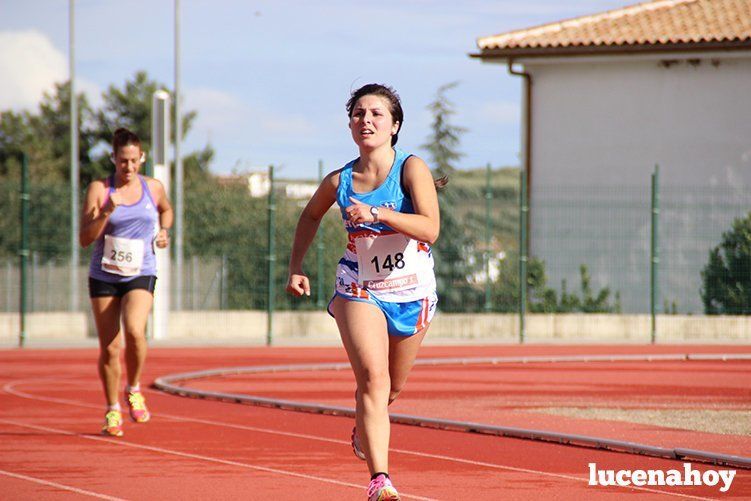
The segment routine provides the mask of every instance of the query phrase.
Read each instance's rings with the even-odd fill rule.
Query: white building
[[[472,55],[522,77],[524,92],[522,146],[530,187],[530,254],[545,260],[550,285],[557,286],[566,278],[569,291],[579,287],[579,264],[588,265],[595,286],[620,291],[624,312],[649,312],[650,184],[655,165],[659,164],[660,200],[660,232],[659,306],[675,302],[679,312],[702,313],[700,272],[707,261],[709,248],[716,246],[734,218],[747,214],[751,207],[751,0],[658,0],[601,13],[478,39],[479,53]]]
[[[255,172],[247,174],[248,187],[251,197],[258,198],[268,195],[271,185],[268,173],[266,172]]]
[[[235,174],[228,176],[220,176],[220,182],[238,184],[243,184],[247,183],[249,195],[254,198],[264,197],[268,196],[271,185],[268,172],[250,172],[239,174]],[[274,179],[275,193],[290,199],[301,200],[311,199],[319,184],[313,181],[301,180],[282,180]]]

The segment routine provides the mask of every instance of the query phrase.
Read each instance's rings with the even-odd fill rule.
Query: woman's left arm
[[[404,164],[403,179],[404,185],[412,200],[414,210],[414,214],[401,213],[384,207],[379,207],[377,222],[381,222],[413,239],[433,245],[439,236],[440,228],[440,215],[437,194],[432,174],[424,161],[418,157],[412,156]],[[350,218],[355,222],[374,222],[375,218],[370,212],[370,207],[352,198],[353,204],[346,209],[348,212],[352,211]]]
[[[155,241],[157,247],[162,248],[167,247],[169,240],[168,230],[172,227],[174,218],[174,212],[167,196],[166,191],[160,181],[156,179],[148,179],[149,188],[155,201],[159,215],[159,222],[160,228]]]

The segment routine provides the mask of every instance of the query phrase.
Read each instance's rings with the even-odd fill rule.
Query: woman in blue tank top
[[[147,352],[145,333],[147,318],[152,306],[156,275],[155,247],[163,248],[168,245],[168,231],[173,221],[173,212],[163,186],[158,180],[137,174],[145,158],[139,138],[127,129],[119,129],[114,133],[111,158],[115,166],[115,173],[108,178],[94,181],[88,187],[85,199],[79,237],[81,246],[95,245],[90,264],[89,287],[91,302],[100,342],[99,371],[107,403],[102,434],[113,436],[122,436],[122,415],[118,397],[121,371],[120,358],[121,347],[120,324],[124,326],[127,379],[125,398],[132,419],[139,423],[146,423],[150,417],[139,383]]]
[[[334,203],[338,204],[349,240],[338,266],[334,295],[327,310],[335,318],[356,379],[356,424],[351,437],[354,454],[367,461],[371,477],[367,495],[370,500],[394,500],[400,498],[388,475],[389,426],[388,407],[402,390],[434,313],[437,301],[431,246],[438,238],[440,223],[436,188],[446,184],[445,178],[434,182],[428,167],[423,160],[394,148],[403,122],[403,113],[398,95],[390,87],[370,83],[353,92],[347,104],[351,135],[359,151],[359,157],[326,176],[300,216],[290,259],[287,291],[294,295],[310,295],[309,280],[302,268],[303,260],[324,215]]]

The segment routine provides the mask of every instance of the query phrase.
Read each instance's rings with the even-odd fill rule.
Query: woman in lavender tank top
[[[140,377],[145,362],[147,348],[145,336],[147,318],[152,306],[156,274],[155,247],[164,248],[168,246],[168,231],[173,222],[173,212],[163,186],[158,180],[141,176],[138,172],[145,159],[138,136],[122,127],[113,134],[111,159],[115,166],[115,173],[108,178],[94,181],[88,186],[84,204],[79,236],[80,244],[84,247],[95,244],[90,265],[89,282],[90,297],[100,343],[99,372],[107,403],[102,434],[113,436],[122,436],[122,415],[118,397],[121,373],[120,356],[122,344],[120,325],[124,326],[127,379],[125,398],[132,419],[139,423],[148,422],[150,415],[140,388]]]

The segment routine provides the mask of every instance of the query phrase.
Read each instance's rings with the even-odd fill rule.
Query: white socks
[[[134,386],[126,385],[125,389],[126,393],[140,392],[140,383],[138,383]],[[116,411],[121,412],[121,406],[119,402],[115,403],[115,404],[107,406],[107,411]]]

